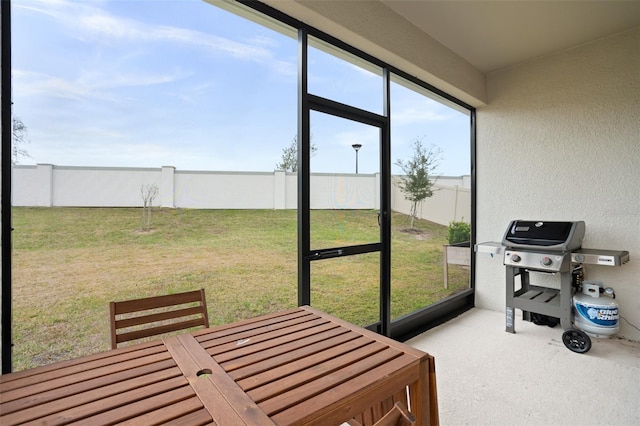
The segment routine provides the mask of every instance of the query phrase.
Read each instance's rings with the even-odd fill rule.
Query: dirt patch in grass
[[[418,229],[412,228],[403,228],[398,230],[400,232],[411,235],[417,240],[427,240],[432,238],[433,236],[431,232],[427,230]]]
[[[143,230],[141,229],[137,229],[132,231],[133,234],[145,235],[149,235],[154,233],[157,231],[154,229]]]

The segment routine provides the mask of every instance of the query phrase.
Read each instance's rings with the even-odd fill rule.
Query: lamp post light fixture
[[[356,156],[355,169],[355,173],[358,174],[358,152],[362,146],[361,144],[352,144],[353,149],[355,150]]]

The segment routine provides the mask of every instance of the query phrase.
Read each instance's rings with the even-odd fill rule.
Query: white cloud
[[[108,44],[116,42],[139,43],[159,42],[176,43],[202,48],[211,52],[220,52],[236,58],[261,62],[272,58],[272,52],[266,48],[274,46],[274,41],[265,35],[257,35],[247,43],[232,40],[200,31],[171,26],[147,24],[138,20],[116,16],[98,7],[100,2],[71,2],[63,0],[47,1],[28,1],[19,2],[17,7],[47,15],[55,19],[66,28],[77,38],[84,41],[95,43]]]
[[[68,81],[62,78],[41,73],[17,70],[13,70],[13,75],[16,82],[15,86],[20,87],[20,97],[45,95],[59,98],[79,100],[88,96],[90,91],[87,88],[72,81]]]
[[[150,25],[131,19],[121,18],[102,12],[97,12],[90,15],[80,16],[77,23],[85,37],[91,37],[92,41],[107,43],[113,41],[140,42],[166,42],[177,43],[204,48],[210,51],[222,52],[236,58],[254,60],[261,60],[271,56],[270,52],[261,46],[238,42],[221,37],[193,30],[169,26]],[[264,45],[263,40],[259,44]]]
[[[278,74],[286,77],[297,78],[298,73],[296,61],[290,61],[275,60],[270,63],[270,67]]]
[[[83,72],[77,77],[73,79],[66,79],[62,77],[41,73],[13,69],[13,76],[16,83],[16,87],[20,87],[20,96],[45,96],[65,99],[78,100],[90,98],[94,99],[111,100],[116,99],[110,90],[125,87],[137,87],[154,85],[172,82],[184,77],[181,73],[167,74],[134,73],[130,72],[122,73],[116,75],[99,72]]]
[[[395,109],[394,108],[392,117],[393,123],[399,125],[403,125],[437,121],[443,121],[451,118],[452,115],[441,112],[439,107],[425,107],[421,108],[411,107]]]

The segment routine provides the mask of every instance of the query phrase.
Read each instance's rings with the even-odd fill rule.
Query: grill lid
[[[553,222],[515,220],[511,221],[504,235],[502,244],[508,247],[514,248],[535,249],[543,249],[553,251],[568,251],[580,248],[584,237],[585,229],[585,225],[584,221],[567,222]]]

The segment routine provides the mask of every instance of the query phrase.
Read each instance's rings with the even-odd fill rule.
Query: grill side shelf
[[[581,248],[581,249],[573,251],[571,255],[571,259],[573,263],[577,263],[610,266],[619,266],[628,262],[629,260],[629,251],[623,251],[595,249]]]

